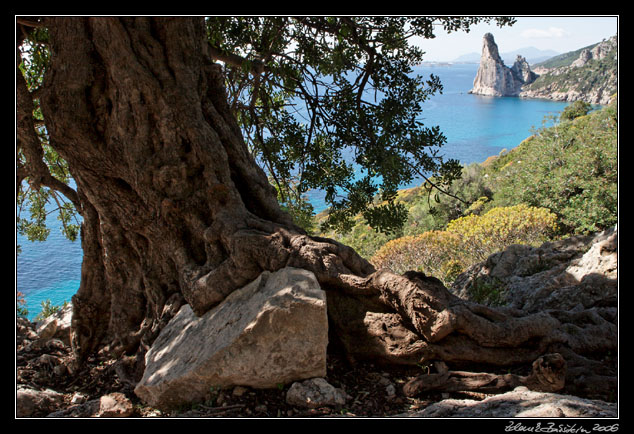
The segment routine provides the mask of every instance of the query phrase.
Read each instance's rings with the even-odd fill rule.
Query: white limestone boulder
[[[146,368],[142,379],[135,388],[135,393],[148,404],[160,408],[173,408],[182,404],[202,401],[212,388],[241,385],[256,388],[272,388],[295,381],[326,375],[326,352],[328,341],[328,325],[325,293],[320,287],[313,273],[302,269],[286,268],[273,273],[264,272],[254,281],[229,295],[223,302],[200,317],[195,315],[189,305],[184,305],[161,332],[146,355]]]

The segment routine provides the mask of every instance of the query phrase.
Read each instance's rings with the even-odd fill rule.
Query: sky
[[[441,29],[436,33],[436,39],[415,41],[426,53],[424,61],[451,61],[462,55],[475,52],[480,53],[482,49],[482,36],[488,32],[493,35],[500,53],[508,52],[525,47],[533,47],[544,50],[553,50],[561,54],[594,44],[617,34],[618,22],[618,16],[599,16],[516,16],[517,22],[512,26],[499,27],[495,24],[479,24],[471,28],[470,32],[459,31],[447,34]]]

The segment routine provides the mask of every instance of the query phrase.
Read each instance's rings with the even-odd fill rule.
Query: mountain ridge
[[[518,55],[524,56],[530,65],[546,61],[551,58],[562,54],[553,50],[543,50],[530,46],[502,53],[499,54],[505,64],[512,64]],[[449,62],[460,63],[479,63],[481,54],[474,52],[462,55]]]

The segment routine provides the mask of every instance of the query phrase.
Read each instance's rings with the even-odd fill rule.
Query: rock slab
[[[44,343],[53,338],[59,339],[66,345],[70,345],[70,331],[72,316],[72,304],[69,303],[58,311],[36,323],[36,332],[38,336],[38,343]]]
[[[446,417],[459,417],[463,418],[486,417],[490,418],[533,417],[545,418],[556,417],[618,417],[617,404],[579,398],[573,396],[531,391],[524,386],[520,386],[510,392],[490,397],[480,401],[464,399],[447,399],[433,404],[418,412],[399,415],[396,417],[429,417],[433,418]]]
[[[257,388],[272,388],[295,381],[326,376],[326,352],[328,341],[328,324],[325,293],[320,287],[313,273],[305,270],[288,267],[273,273],[265,271],[254,281],[229,295],[224,301],[200,317],[195,315],[189,305],[184,305],[161,332],[146,355],[146,366],[142,380],[135,386],[135,393],[148,404],[160,408],[173,408],[182,404],[203,401],[211,388],[228,387],[239,385]]]
[[[492,255],[485,261],[469,268],[454,281],[451,291],[463,299],[471,299],[474,288],[483,284],[500,287],[501,293],[501,301],[503,305],[528,312],[537,312],[549,309],[562,309],[572,311],[587,309],[597,305],[615,305],[618,292],[618,230],[614,227],[597,234],[584,236],[575,236],[562,240],[545,243],[539,247],[520,245],[514,245],[501,252]]]
[[[16,393],[16,417],[40,417],[45,416],[63,403],[64,395],[55,391],[50,389],[40,390],[36,390],[26,386],[18,385]]]

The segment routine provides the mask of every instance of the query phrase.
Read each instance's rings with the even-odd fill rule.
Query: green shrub
[[[388,235],[375,230],[365,223],[359,222],[353,227],[351,231],[345,234],[327,234],[331,237],[342,243],[351,247],[358,253],[365,258],[370,258],[382,246],[387,242],[401,235]]]
[[[589,103],[579,100],[571,104],[566,107],[561,114],[560,117],[561,120],[572,120],[578,117],[583,116],[589,113],[592,107]]]
[[[424,192],[424,189],[409,202],[409,217],[404,229],[404,235],[414,235],[433,230],[441,230],[445,228],[448,222],[471,213],[479,213],[482,209],[482,205],[494,196],[487,183],[484,170],[479,164],[474,163],[463,167],[462,177],[454,182],[447,190],[448,195],[439,194],[437,202],[434,198],[430,199]]]
[[[485,304],[491,306],[499,306],[503,304],[503,295],[505,287],[504,283],[500,279],[489,276],[484,276],[474,280],[472,285],[469,289],[469,297],[474,301],[481,304]]]
[[[562,233],[578,233],[583,234],[600,231],[616,224],[617,218],[618,181],[617,138],[617,116],[615,104],[602,109],[549,128],[543,128],[536,134],[496,161],[490,171],[490,188],[494,191],[493,202],[494,206],[507,206],[523,203],[537,207],[545,207],[558,215]]]
[[[53,305],[50,299],[41,302],[42,310],[35,318],[36,321],[42,320],[62,310],[68,303],[67,301],[64,301],[62,305]]]
[[[23,317],[27,317],[28,315],[28,310],[26,306],[26,303],[25,296],[22,292],[18,291],[16,295],[16,311],[17,315]]]
[[[401,231],[388,235],[376,231],[360,218],[355,218],[355,224],[349,232],[342,234],[334,231],[322,232],[322,236],[335,239],[353,248],[362,256],[369,259],[387,242],[404,236],[413,236],[422,234],[429,231],[439,231],[444,229],[449,221],[470,213],[481,213],[490,200],[493,194],[488,187],[484,171],[480,165],[475,163],[462,168],[462,177],[454,182],[446,191],[455,197],[442,194],[438,194],[437,201],[434,193],[430,196],[425,184],[416,187],[400,190],[395,202],[403,205],[408,212],[408,217]],[[320,214],[316,219],[318,224],[324,217]]]

